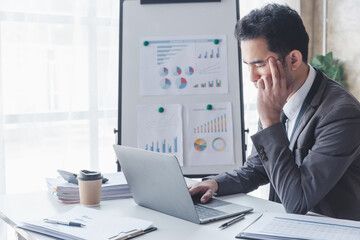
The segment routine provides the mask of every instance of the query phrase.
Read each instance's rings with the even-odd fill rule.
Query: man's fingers
[[[198,183],[197,183],[188,187],[190,194],[191,195],[202,194],[207,191],[208,188],[202,184],[204,183],[202,182]]]
[[[212,197],[214,193],[209,189],[206,193],[205,191],[205,195],[204,193],[200,200],[202,204],[203,202],[203,204],[205,203]]]
[[[202,196],[200,200],[203,203],[207,202],[213,195],[217,190],[218,189],[218,185],[216,181],[212,179],[210,179],[192,185],[188,187],[190,194],[193,196],[198,194]]]
[[[285,69],[283,65],[280,60],[277,60],[276,62],[278,70],[279,70],[280,79],[279,80],[280,82],[280,86],[283,88],[287,88],[286,78],[286,74]]]
[[[265,79],[261,78],[257,81],[258,89],[265,89],[265,85],[264,80]]]
[[[270,57],[268,61],[268,63],[270,67],[271,75],[273,83],[272,82],[274,88],[276,88],[281,85],[280,78],[281,77],[280,74],[278,67],[278,66],[275,61],[277,61],[272,57]]]
[[[190,185],[192,186],[188,186],[188,187],[190,194],[190,195],[194,195],[198,193],[199,191],[200,193],[200,188],[198,187],[195,186],[197,185]]]
[[[271,89],[273,84],[272,81],[273,81],[269,75],[266,75],[262,76],[262,79],[264,84],[264,88],[265,90],[269,90]]]

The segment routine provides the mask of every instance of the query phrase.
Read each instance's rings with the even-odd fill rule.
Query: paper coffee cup
[[[85,206],[97,206],[100,204],[101,196],[101,191],[102,179],[103,177],[101,173],[99,172],[85,170],[81,170],[78,176],[77,176],[79,187],[79,189],[80,203]]]

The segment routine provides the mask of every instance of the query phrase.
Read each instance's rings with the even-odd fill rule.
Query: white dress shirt
[[[293,132],[295,123],[300,111],[302,105],[315,79],[316,73],[315,69],[311,66],[309,64],[309,72],[306,80],[302,86],[298,90],[287,102],[284,106],[283,110],[288,119],[285,125],[287,130],[288,139],[290,140],[292,133]]]

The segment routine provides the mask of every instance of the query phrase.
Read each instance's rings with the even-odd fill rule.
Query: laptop
[[[140,149],[117,145],[113,145],[117,156],[135,202],[139,205],[145,207],[173,216],[196,223],[200,224],[218,220],[234,216],[252,211],[252,208],[220,200],[214,197],[207,204],[202,204],[193,200],[189,192],[176,156],[168,154],[152,152]]]

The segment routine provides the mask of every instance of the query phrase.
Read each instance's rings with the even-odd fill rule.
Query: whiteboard
[[[182,104],[183,129],[189,129],[189,123],[185,120],[189,118],[189,107],[193,104],[202,104],[206,106],[210,103],[231,103],[232,120],[234,162],[222,164],[220,159],[216,165],[211,164],[198,166],[191,165],[187,155],[192,145],[187,142],[184,130],[183,144],[184,156],[182,169],[185,176],[200,176],[229,171],[242,165],[245,157],[244,129],[242,95],[240,52],[238,43],[234,36],[234,28],[239,16],[237,0],[222,0],[218,2],[204,2],[157,4],[140,4],[140,0],[121,0],[120,13],[120,36],[119,97],[118,144],[137,148],[137,106],[147,104]],[[227,47],[226,51],[227,63],[228,92],[220,94],[196,94],[178,95],[174,94],[146,96],[140,94],[140,69],[141,41],[146,37],[208,36],[210,35],[225,35]]]

